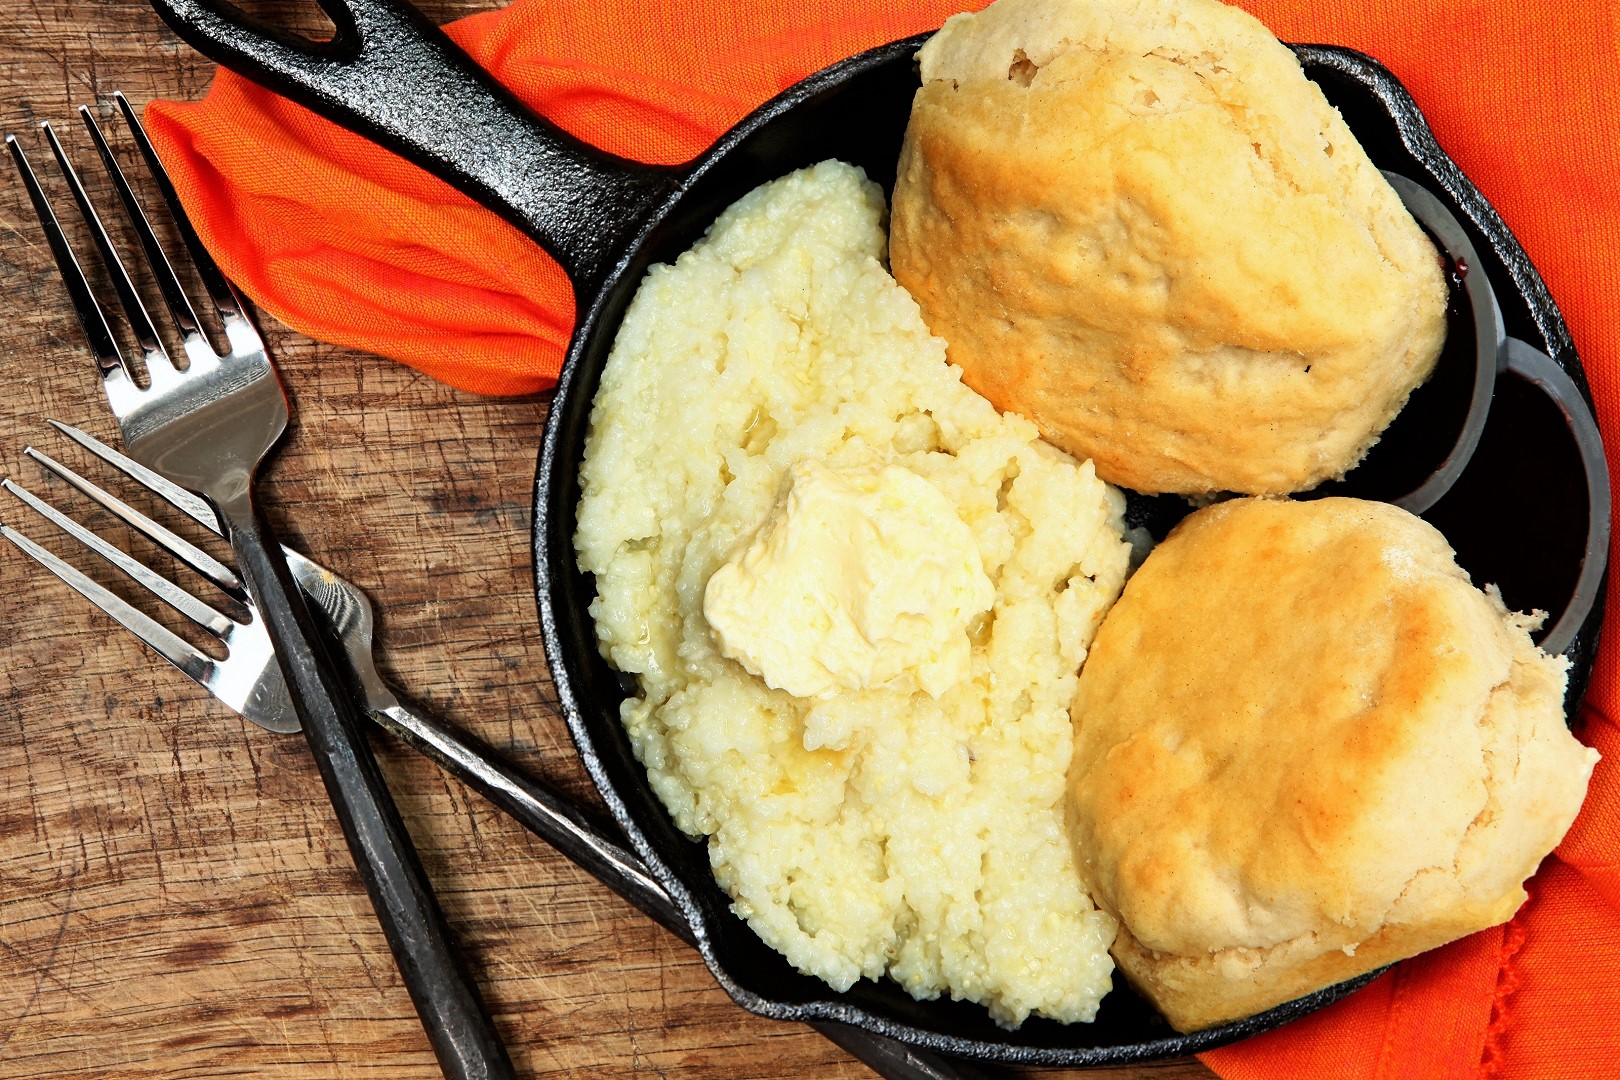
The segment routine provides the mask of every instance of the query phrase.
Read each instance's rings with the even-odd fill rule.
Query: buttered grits
[[[581,479],[577,557],[599,592],[591,609],[603,655],[639,684],[621,716],[652,785],[681,830],[707,840],[713,871],[742,919],[798,968],[840,989],[886,973],[919,999],[944,995],[983,1003],[998,1022],[1015,1027],[1032,1013],[1064,1021],[1089,1021],[1110,985],[1115,924],[1084,893],[1064,825],[1065,779],[1072,747],[1069,707],[1089,644],[1130,569],[1121,495],[1082,463],[1040,441],[1035,427],[966,389],[910,297],[886,271],[883,193],[853,166],[829,161],[765,185],[737,201],[686,255],[649,271],[623,322],[594,404]]]

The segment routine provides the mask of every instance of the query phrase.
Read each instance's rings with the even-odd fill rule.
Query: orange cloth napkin
[[[305,334],[394,357],[459,387],[483,393],[531,393],[552,385],[572,323],[572,290],[554,263],[514,229],[413,167],[222,70],[204,103],[153,105],[147,121],[199,231],[224,268],[261,307]],[[1412,91],[1442,144],[1503,215],[1540,269],[1572,328],[1611,447],[1620,431],[1620,98],[1620,7],[1612,0],[1555,0],[1507,5],[1479,0],[1242,0],[1284,40],[1343,44],[1379,57]],[[1605,648],[1577,734],[1603,752],[1583,815],[1530,885],[1531,899],[1513,921],[1408,962],[1336,1005],[1264,1036],[1203,1055],[1210,1068],[1231,1079],[1620,1077],[1620,726],[1620,693],[1613,659],[1620,635],[1611,604]],[[518,0],[512,7],[456,22],[449,33],[532,107],[589,142],[623,155],[666,164],[689,159],[764,99],[820,67],[870,46],[932,28],[973,0],[821,0],[812,8],[785,0]]]

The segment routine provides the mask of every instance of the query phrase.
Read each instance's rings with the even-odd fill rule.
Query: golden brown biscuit
[[[1522,883],[1563,836],[1580,806],[1596,755],[1569,735],[1562,712],[1568,661],[1541,653],[1528,637],[1532,618],[1507,612],[1497,595],[1474,589],[1440,533],[1392,505],[1344,499],[1307,502],[1241,498],[1188,517],[1137,571],[1101,628],[1083,670],[1073,708],[1077,744],[1070,774],[1072,834],[1083,878],[1097,903],[1122,923],[1112,953],[1126,976],[1184,1032],[1241,1017],[1508,919],[1525,899]]]
[[[1358,462],[1432,368],[1444,339],[1446,292],[1437,252],[1290,51],[1250,15],[1212,0],[999,0],[981,13],[953,16],[920,52],[923,79],[906,134],[893,206],[891,266],[972,386],[1001,408],[1031,417],[1050,441],[1095,464],[1103,479],[1141,491],[1283,493],[1338,477]]]

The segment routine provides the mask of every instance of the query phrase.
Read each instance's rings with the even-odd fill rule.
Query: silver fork
[[[262,619],[298,716],[358,870],[442,1070],[454,1080],[512,1078],[513,1068],[473,979],[452,943],[451,933],[361,729],[357,709],[252,495],[257,467],[287,428],[290,410],[280,380],[238,296],[200,244],[146,135],[123,95],[116,102],[161,193],[224,328],[228,350],[218,355],[207,339],[175,272],[88,107],[79,109],[180,337],[188,363],[183,369],[174,364],[52,127],[40,125],[93,239],[143,357],[148,385],[139,385],[17,139],[6,138],[72,299],[129,456],[170,481],[205,498],[225,530],[249,596]]]
[[[283,549],[298,585],[326,617],[355,672],[369,714],[377,724],[434,760],[556,849],[689,944],[696,944],[683,913],[637,857],[559,792],[469,732],[409,707],[382,679],[374,665],[372,604],[358,587],[288,547]],[[7,477],[0,485],[221,643],[227,653],[222,661],[211,658],[71,565],[8,526],[0,524],[1,534],[240,714],[271,731],[297,730],[278,668],[262,661],[269,641],[249,604],[242,613],[222,613]],[[25,455],[156,544],[229,596],[234,596],[229,568],[48,454],[28,446]],[[813,1026],[889,1080],[968,1080],[980,1073],[868,1032],[824,1021]],[[221,529],[207,505],[75,427],[49,419],[56,430],[214,533]]]
[[[290,548],[282,548],[301,590],[321,609],[354,670],[368,714],[379,726],[418,748],[636,904],[685,937],[691,936],[675,905],[634,856],[558,792],[470,733],[407,707],[379,675],[374,658],[374,619],[370,601],[358,587]],[[0,534],[245,718],[275,733],[299,730],[280,670],[272,663],[268,634],[249,603],[239,612],[223,613],[8,477],[0,486],[219,642],[226,655],[216,660],[55,554],[9,526],[0,523]],[[234,574],[204,551],[51,456],[29,445],[24,454],[229,595]],[[76,427],[48,419],[56,430],[217,535],[223,532],[209,506]]]

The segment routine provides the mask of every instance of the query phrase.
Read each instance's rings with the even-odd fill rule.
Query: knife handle
[[[317,628],[281,552],[246,489],[232,502],[215,502],[242,574],[267,630],[297,713],[356,865],[446,1080],[514,1080],[514,1069],[474,981],[461,958],[410,837],[387,788],[360,725],[360,713],[349,686],[338,676],[325,635]]]

